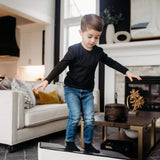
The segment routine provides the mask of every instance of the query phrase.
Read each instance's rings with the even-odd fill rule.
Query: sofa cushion
[[[49,122],[58,120],[63,119],[68,117],[68,111],[67,104],[65,103],[63,104],[52,104],[40,105],[36,105],[35,107],[28,109],[25,110],[25,126],[30,127],[38,125],[47,123]]]
[[[67,104],[65,103],[63,104],[52,104],[40,105],[36,105],[35,107],[28,109],[25,110],[25,126],[27,127],[31,127],[50,122],[63,119],[68,118],[68,111]],[[95,112],[95,114],[98,110],[98,105],[95,104],[94,106]]]
[[[56,82],[55,84],[57,93],[59,97],[59,99],[65,102],[64,93],[64,83],[60,82]]]
[[[36,91],[42,91],[48,93],[49,92],[53,92],[51,91],[56,90],[56,85],[54,84],[48,84],[46,88],[44,89],[46,90],[42,90],[42,88],[40,88]]]
[[[11,81],[11,86],[13,91],[20,91],[24,92],[25,102],[25,108],[30,108],[34,106],[35,106],[36,102],[35,97],[32,90],[32,86],[26,83],[25,81],[17,79],[14,78],[12,82]]]

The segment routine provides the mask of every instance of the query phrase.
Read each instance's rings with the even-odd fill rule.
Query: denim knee
[[[84,120],[84,124],[88,126],[94,126],[94,118],[90,119],[88,119]]]
[[[72,117],[70,115],[69,119],[71,120],[72,126],[74,126],[78,125],[79,121],[80,121],[80,117],[78,116],[74,117],[76,116]]]

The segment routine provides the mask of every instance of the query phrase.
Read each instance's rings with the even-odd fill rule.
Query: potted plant
[[[106,33],[106,37],[107,43],[113,43],[113,36],[115,32],[114,24],[115,25],[117,25],[119,22],[120,21],[124,20],[124,18],[122,13],[117,13],[115,9],[113,8],[106,8],[103,12],[101,16],[103,21],[104,26],[107,26]]]

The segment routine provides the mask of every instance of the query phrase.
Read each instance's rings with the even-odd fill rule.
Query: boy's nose
[[[91,42],[94,43],[95,41],[94,37],[93,39],[92,37]]]

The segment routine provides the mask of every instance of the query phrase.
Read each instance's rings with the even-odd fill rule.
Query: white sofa
[[[46,135],[56,132],[60,131],[65,130],[68,117],[68,111],[66,103],[62,104],[54,104],[36,105],[33,107],[29,109],[25,109],[24,104],[24,93],[21,91],[4,90],[0,90],[0,103],[1,107],[0,114],[0,129],[1,127],[0,136],[0,143],[5,144],[6,144],[12,147],[17,144],[25,141],[29,140]],[[99,112],[99,93],[98,89],[93,91],[94,95],[94,99],[95,113]],[[63,92],[59,93],[63,95]]]

